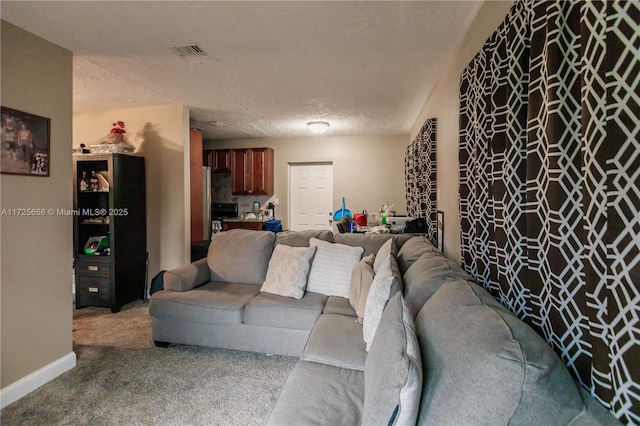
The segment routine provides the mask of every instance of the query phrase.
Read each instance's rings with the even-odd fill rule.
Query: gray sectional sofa
[[[287,380],[268,419],[268,425],[487,424],[618,424],[617,420],[575,380],[548,344],[531,328],[508,311],[456,264],[439,254],[425,238],[399,235],[333,234],[327,231],[306,231],[275,234],[264,231],[233,230],[214,235],[207,258],[164,273],[165,289],[151,296],[152,337],[159,347],[175,343],[288,355],[301,358]],[[375,254],[375,276],[364,315],[364,324],[360,324],[349,298],[306,291],[300,299],[261,292],[276,246],[308,247],[312,238],[363,249],[362,256]],[[370,299],[384,299],[378,310]],[[384,281],[387,287],[377,285]]]

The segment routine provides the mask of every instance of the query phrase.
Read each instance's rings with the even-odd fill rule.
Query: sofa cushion
[[[302,298],[307,284],[307,279],[311,264],[311,260],[315,252],[315,247],[293,247],[285,245],[276,245],[269,263],[268,269],[265,281],[261,287],[260,291],[298,299]]]
[[[366,256],[370,254],[376,254],[384,243],[388,240],[392,238],[392,234],[370,234],[348,233],[340,233],[334,235],[334,241],[337,243],[353,246],[363,247],[364,251],[363,255]]]
[[[404,283],[404,292],[409,310],[414,318],[417,316],[424,303],[444,285],[451,282],[461,280],[452,270],[438,270],[432,272],[424,271],[414,279],[410,276]]]
[[[351,283],[349,293],[349,302],[355,311],[359,323],[363,322],[366,301],[375,275],[373,269],[373,264],[375,260],[375,254],[370,254],[365,257],[353,267],[351,278]]]
[[[448,265],[451,269],[451,270],[455,272],[457,276],[461,277],[461,279],[472,282],[476,282],[473,278],[468,272],[463,269],[459,262],[456,262],[450,259],[446,259],[447,266]]]
[[[351,317],[352,320],[355,320],[356,313],[350,303],[348,299],[342,297],[336,296],[328,296],[323,312],[325,314],[337,314],[346,316]]]
[[[481,287],[466,281],[454,281],[443,286],[426,302],[416,319],[416,328],[423,360],[424,380],[418,424],[567,424],[582,412],[582,401],[576,384],[562,362],[551,348],[535,331],[504,308]]]
[[[300,361],[294,368],[287,379],[275,405],[270,414],[266,424],[275,426],[351,425],[359,425],[362,415],[364,392],[364,375],[363,371],[339,368],[320,363]]]
[[[402,274],[406,272],[413,263],[426,253],[432,253],[436,255],[441,256],[436,250],[432,243],[425,237],[421,236],[417,236],[408,240],[398,251],[397,258],[399,267]]]
[[[310,247],[309,239],[314,238],[329,242],[334,242],[333,233],[329,230],[304,230],[302,231],[289,231],[281,232],[276,235],[275,244],[282,244],[297,247]]]
[[[414,318],[427,300],[443,285],[449,282],[468,279],[469,275],[464,272],[460,269],[453,268],[447,263],[446,259],[440,256],[433,256],[427,253],[414,262],[410,268],[405,273],[403,277],[403,293],[409,310]]]
[[[400,293],[396,293],[389,301],[384,311],[365,364],[365,396],[362,421],[362,425],[377,424],[386,424],[409,425],[415,424],[418,412],[422,382],[422,367],[419,347],[413,324],[413,320],[406,306]]]
[[[318,318],[322,313],[327,297],[327,296],[317,293],[308,292],[300,299],[295,299],[267,293],[260,293],[247,304],[244,310],[243,322],[249,325],[306,330],[311,330]]]
[[[584,407],[583,411],[572,421],[572,425],[581,425],[585,426],[590,425],[596,426],[605,425],[622,425],[622,423],[608,410],[599,402],[598,402],[594,396],[590,394],[588,390],[581,386],[578,386],[583,401]]]
[[[267,231],[255,231],[240,229],[233,229],[228,231],[216,233],[212,237],[208,253],[207,260],[211,273],[211,281],[236,282],[251,284],[260,284],[264,282],[275,239],[275,233]]]
[[[183,320],[213,324],[242,324],[243,309],[259,292],[259,287],[251,284],[230,283],[222,282],[211,282],[200,287],[184,292],[162,291],[154,293],[150,301],[149,312],[152,317],[169,317]]]
[[[348,298],[351,281],[351,273],[354,265],[360,261],[363,251],[362,247],[353,247],[340,244],[330,243],[315,238],[311,238],[310,243],[311,247],[316,247],[316,252],[312,263],[307,286],[308,291],[320,293],[330,296],[337,296]]]
[[[362,325],[356,323],[354,318],[335,314],[322,314],[314,326],[306,344],[301,360],[318,362],[338,367],[359,370],[364,370],[367,357],[364,340],[362,338]]]
[[[166,271],[163,276],[163,286],[164,290],[184,292],[182,291],[188,291],[204,284],[210,281],[210,272],[206,259],[200,259],[200,260]]]
[[[390,239],[394,240],[395,244],[399,248],[413,236],[409,234],[373,234],[351,233],[340,233],[334,235],[334,242],[352,246],[364,247],[364,256],[371,254],[377,254],[379,250],[386,241]]]

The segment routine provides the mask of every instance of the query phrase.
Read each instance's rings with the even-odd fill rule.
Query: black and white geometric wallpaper
[[[407,211],[408,216],[415,218],[425,218],[427,225],[427,236],[433,244],[437,246],[436,211],[436,118],[427,119],[411,144],[406,148],[405,163],[405,176]]]
[[[459,183],[463,266],[505,305],[541,333],[584,386],[624,423],[640,425],[640,78],[640,1],[528,1],[518,0],[503,23],[464,71],[460,83],[460,168]]]

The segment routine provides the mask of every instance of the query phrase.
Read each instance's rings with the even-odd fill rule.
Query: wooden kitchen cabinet
[[[272,148],[258,148],[251,150],[252,162],[252,172],[253,194],[266,195],[272,195],[274,192],[274,153]]]
[[[246,195],[251,193],[252,185],[250,154],[249,149],[233,149],[231,156],[231,165],[232,169],[231,173],[232,179],[232,195]]]
[[[213,173],[231,173],[232,169],[231,164],[231,149],[217,149],[215,150],[205,150],[203,154],[204,166],[211,167]]]
[[[212,171],[215,173],[231,173],[231,149],[223,149],[221,150],[214,150],[213,159]]]
[[[231,149],[232,195],[272,195],[274,191],[274,152],[272,148],[248,148],[246,149]]]

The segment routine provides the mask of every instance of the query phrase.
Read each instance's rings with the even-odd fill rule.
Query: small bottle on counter
[[[260,211],[260,204],[258,201],[254,201],[253,204],[253,212],[257,219],[259,217]]]
[[[86,172],[83,171],[82,173],[82,177],[79,184],[79,189],[81,192],[85,192],[88,191],[88,185],[86,176]]]
[[[98,191],[98,179],[96,175],[95,171],[92,171],[92,174],[90,179],[89,182],[90,191]]]

